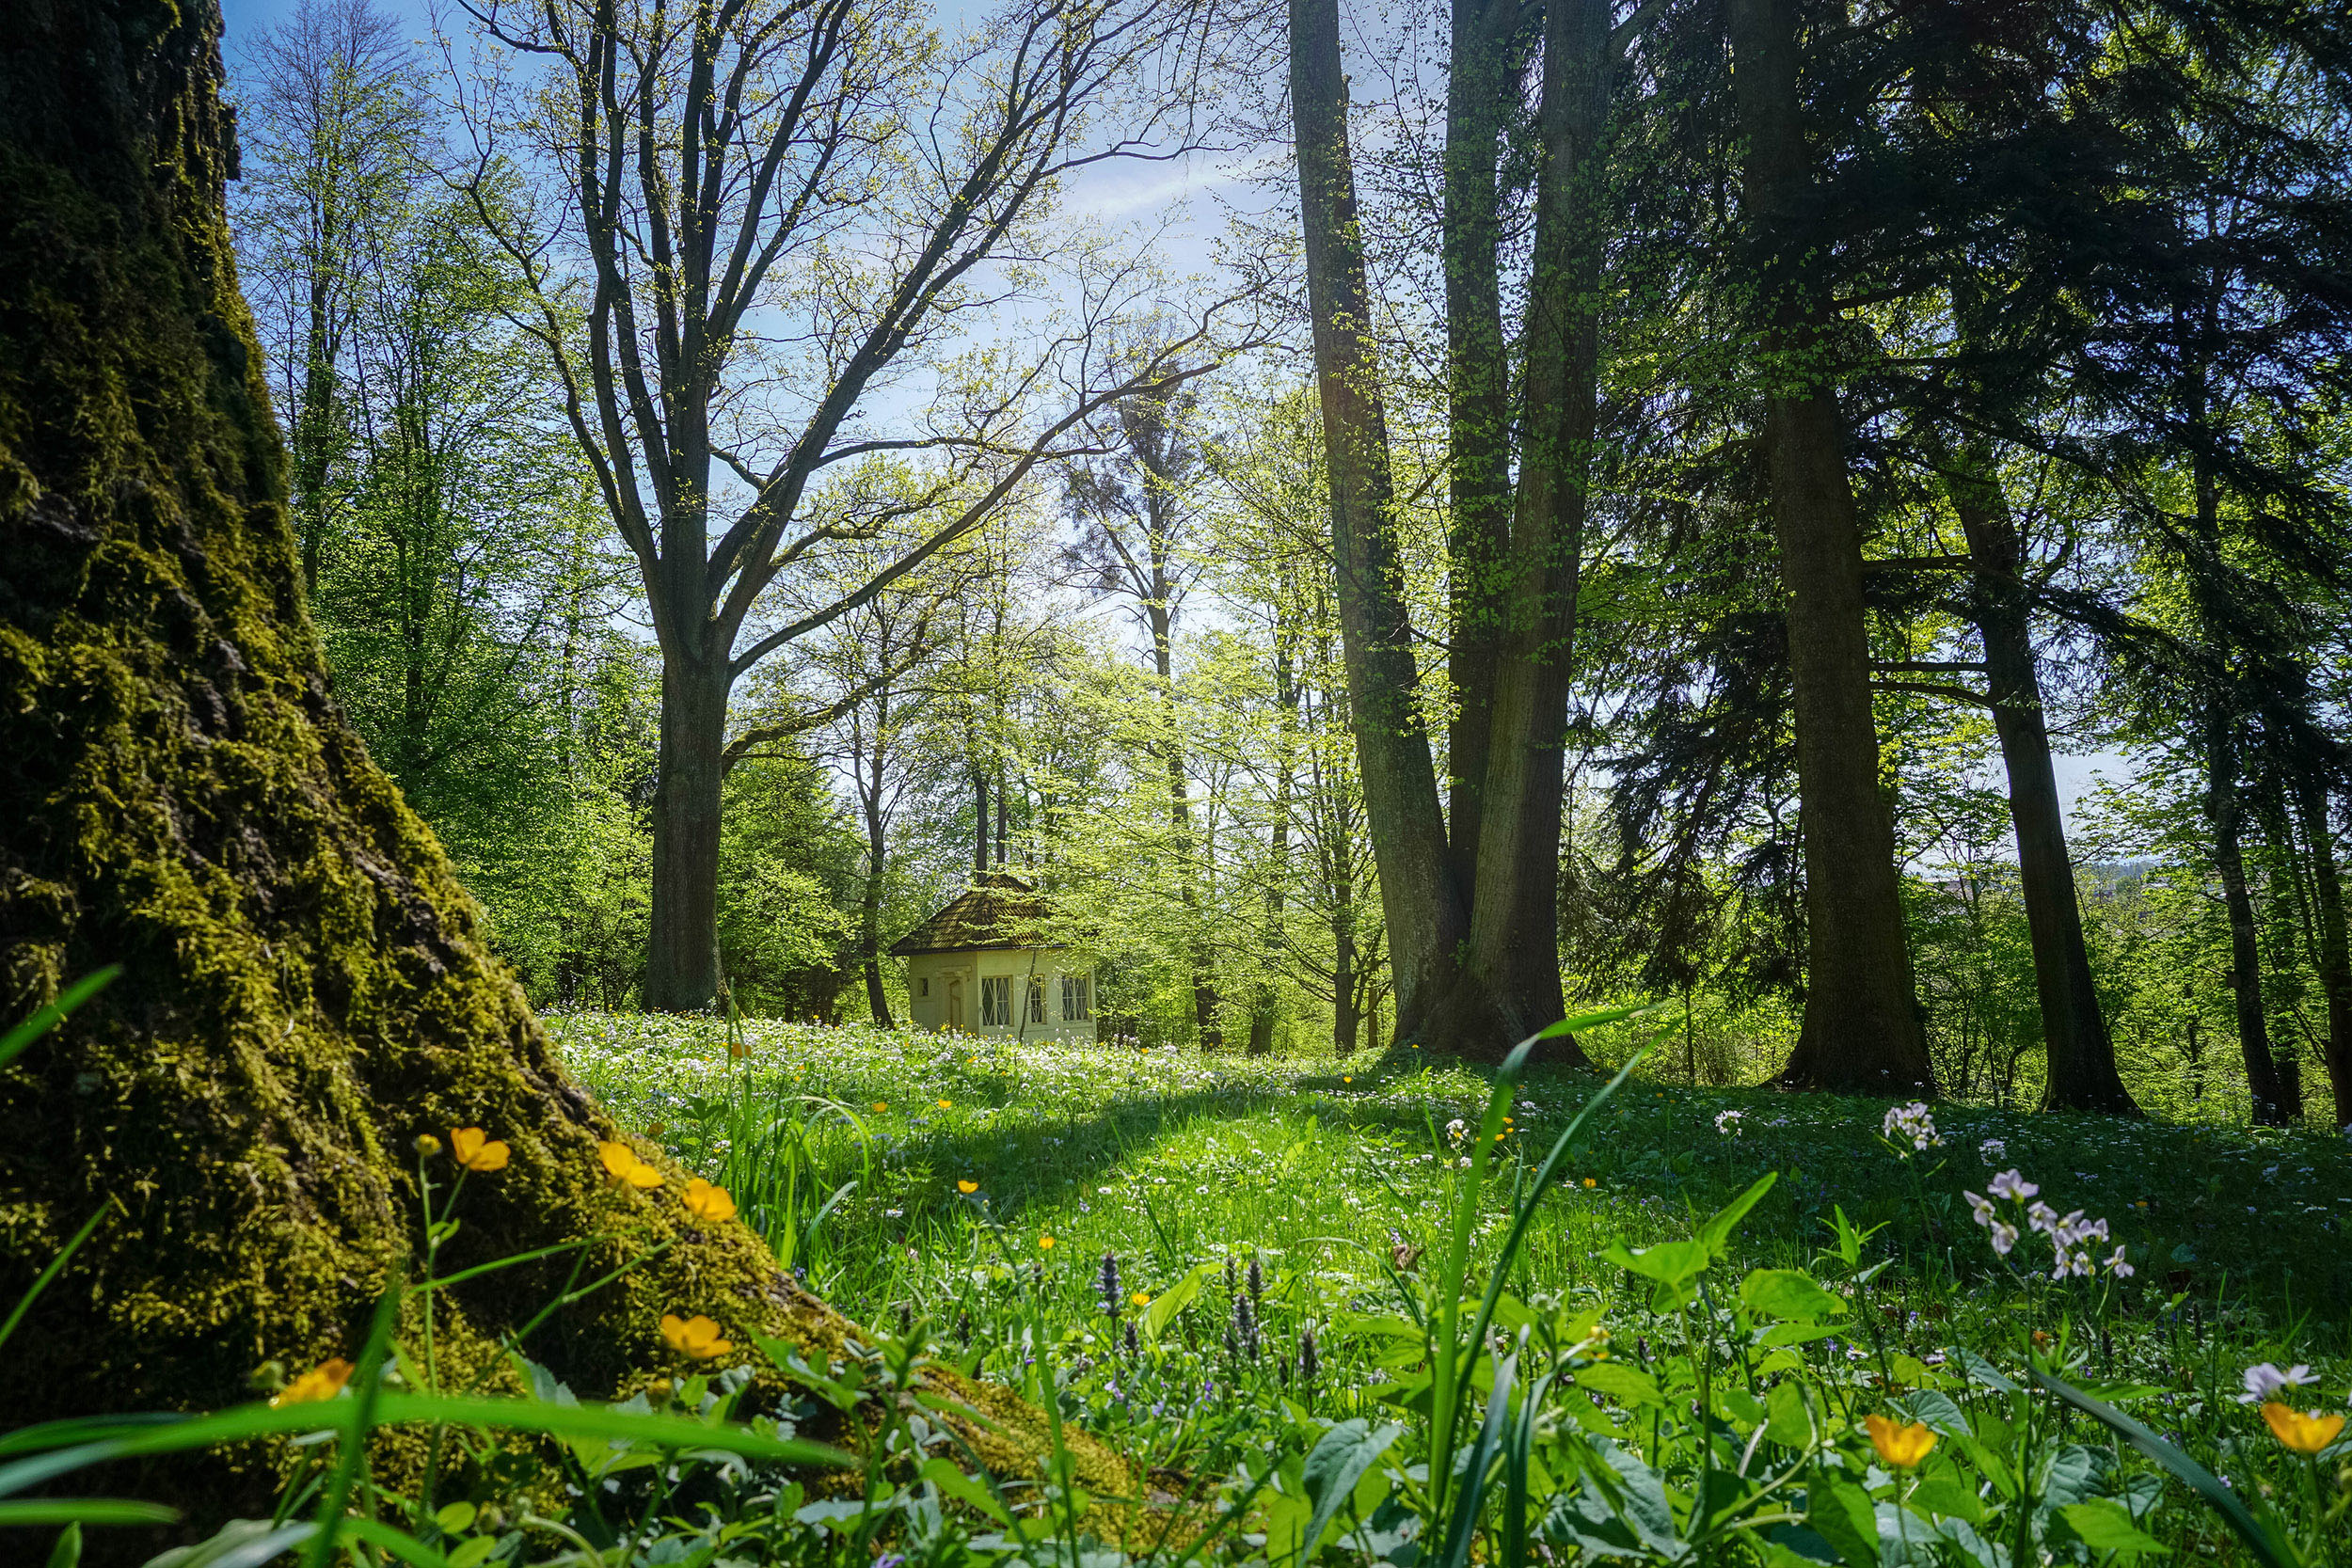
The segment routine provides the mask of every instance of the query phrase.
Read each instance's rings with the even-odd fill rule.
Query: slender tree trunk
[[[649,937],[643,1006],[657,1011],[696,1011],[712,1006],[719,996],[720,968],[716,933],[724,739],[730,682],[723,659],[691,666],[672,652],[664,660],[657,789],[653,808],[653,879]]]
[[[1515,55],[1523,9],[1512,0],[1453,0],[1443,184],[1442,251],[1446,298],[1449,478],[1448,593],[1450,612],[1448,674],[1455,707],[1449,736],[1450,804],[1447,830],[1453,873],[1459,888],[1470,889],[1477,875],[1490,733],[1489,705],[1505,627],[1502,608],[1508,601],[1511,436],[1501,286],[1498,170],[1503,122],[1518,97]]]
[[[1990,452],[1968,449],[1947,463],[1946,487],[1962,525],[1977,577],[1978,626],[1984,646],[1994,724],[2004,760],[2047,1057],[2047,1102],[2050,1108],[2139,1115],[2121,1079],[2090,967],[2039,684],[2028,600],[2022,578],[2023,547]]]
[[[863,771],[860,791],[866,828],[869,867],[861,910],[862,969],[872,1022],[886,1030],[894,1025],[882,967],[881,917],[887,851],[882,806],[886,749],[882,736],[888,721],[889,702],[886,692],[878,700],[876,729],[871,742],[870,771]]]
[[[2243,813],[2228,717],[2217,708],[2206,718],[2207,808],[2215,837],[2215,860],[2231,929],[2233,962],[2231,980],[2237,1028],[2255,1124],[2282,1125],[2300,1119],[2301,1105],[2278,1069],[2270,1043],[2261,984],[2261,963],[2256,923],[2247,878],[2242,843]]]
[[[1248,1053],[1252,1055],[1270,1054],[1279,1016],[1279,994],[1272,976],[1280,958],[1285,890],[1290,873],[1290,816],[1295,790],[1295,725],[1298,690],[1293,657],[1293,633],[1278,607],[1274,629],[1274,669],[1278,723],[1275,794],[1271,837],[1272,870],[1267,879],[1264,898],[1267,927],[1262,949],[1267,977],[1260,980],[1253,997]]]
[[[1834,388],[1817,363],[1830,350],[1831,301],[1810,272],[1816,241],[1806,201],[1815,173],[1800,114],[1796,24],[1785,0],[1730,0],[1735,96],[1746,150],[1742,190],[1767,318],[1764,342],[1771,499],[1787,607],[1806,886],[1807,974],[1801,1037],[1782,1078],[1793,1085],[1894,1095],[1932,1089],[1932,1072],[1916,1012],[1889,807],[1880,789],[1858,522],[1847,467],[1845,421]]]
[[[985,772],[976,764],[972,775],[975,796],[976,832],[974,864],[975,874],[986,872],[990,864],[991,823],[989,812],[989,786]]]
[[[2340,868],[2335,857],[2328,786],[2323,780],[2308,776],[2297,783],[2297,806],[2312,864],[2317,928],[2314,956],[2326,1001],[2328,1027],[2325,1055],[2338,1127],[2352,1128],[2352,943],[2347,943],[2347,926]]]
[[[358,1349],[387,1279],[421,1248],[415,1139],[476,1125],[511,1148],[508,1166],[469,1181],[443,1271],[556,1252],[435,1294],[438,1365],[512,1391],[508,1341],[576,1277],[626,1275],[537,1325],[524,1350],[585,1397],[624,1399],[671,1369],[655,1328],[661,1313],[708,1314],[739,1342],[772,1334],[816,1358],[854,1330],[789,1278],[748,1226],[695,1219],[676,1200],[685,1177],[646,1143],[667,1190],[616,1196],[604,1181],[597,1143],[628,1137],[567,1077],[434,839],[340,716],[303,600],[300,549],[286,509],[284,458],[222,214],[228,142],[216,5],[85,0],[16,8],[0,65],[0,1019],[15,1021],[106,963],[122,976],[0,1073],[0,1300],[16,1304],[87,1220],[103,1222],[17,1325],[0,1367],[0,1408],[12,1425],[131,1411],[201,1411],[246,1402],[262,1362],[300,1370]],[[230,1516],[266,1516],[280,1481],[271,1455],[243,1447],[141,1467],[136,1495],[186,1508],[176,1541],[199,1539]],[[977,1405],[964,1436],[1036,1475],[1048,1449],[1042,1415],[946,1367],[925,1370],[945,1415]],[[1080,1484],[1097,1495],[1136,1496],[1137,1476],[1075,1431]],[[89,1558],[137,1562],[174,1542],[119,1528],[93,1536]],[[387,1487],[415,1485],[422,1437],[370,1449]],[[852,1442],[877,1426],[871,1413],[831,1429]]]
[[[1452,874],[1435,768],[1420,706],[1410,625],[1402,594],[1385,424],[1371,325],[1348,136],[1348,91],[1342,65],[1337,0],[1291,0],[1290,73],[1300,184],[1302,223],[1350,713],[1377,863],[1402,1037],[1420,1028],[1426,1008],[1446,990],[1468,923],[1461,892]]]

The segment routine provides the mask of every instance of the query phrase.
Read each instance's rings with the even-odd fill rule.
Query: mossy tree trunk
[[[597,1273],[648,1243],[675,1243],[661,1257],[539,1329],[525,1349],[587,1395],[627,1389],[662,1364],[659,1314],[707,1312],[738,1340],[775,1334],[819,1352],[837,1347],[848,1324],[779,1274],[758,1238],[738,1224],[694,1229],[669,1185],[627,1198],[601,1185],[596,1145],[618,1130],[564,1074],[510,975],[484,952],[475,913],[442,852],[339,715],[303,602],[278,438],[222,214],[234,135],[221,100],[217,6],[153,0],[28,0],[0,57],[0,1019],[13,1020],[101,965],[123,966],[113,988],[0,1074],[0,1302],[11,1303],[93,1211],[116,1210],[24,1323],[0,1367],[0,1410],[10,1424],[106,1410],[210,1407],[246,1399],[254,1368],[352,1354],[374,1295],[419,1245],[411,1145],[417,1134],[478,1124],[513,1146],[512,1164],[469,1185],[449,1270],[620,1227],[637,1239],[591,1248]],[[453,1293],[438,1328],[444,1378],[492,1387],[508,1375],[500,1340],[564,1288],[564,1259],[505,1271]],[[222,1461],[211,1475],[158,1479],[201,1519],[252,1507],[272,1481]],[[945,1379],[1017,1433],[984,1441],[1012,1468],[1036,1452],[1037,1418],[1009,1395]],[[1125,1467],[1090,1445],[1079,1457],[1098,1493],[1122,1490]]]

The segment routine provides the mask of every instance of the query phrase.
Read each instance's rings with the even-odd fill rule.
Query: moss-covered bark
[[[418,1243],[411,1140],[475,1124],[513,1146],[507,1169],[470,1180],[449,1269],[611,1229],[614,1204],[670,1252],[540,1330],[528,1350],[583,1391],[624,1389],[663,1364],[659,1315],[708,1313],[736,1337],[777,1333],[818,1353],[836,1347],[847,1324],[787,1279],[739,1224],[694,1229],[676,1187],[618,1196],[601,1184],[596,1143],[616,1130],[554,1060],[516,984],[482,949],[475,912],[436,844],[338,714],[302,598],[281,475],[283,459],[222,215],[233,135],[222,106],[215,0],[27,0],[0,48],[0,1022],[22,1016],[79,974],[120,963],[121,980],[0,1076],[0,1304],[10,1303],[93,1210],[119,1206],[22,1327],[0,1366],[0,1409],[8,1424],[100,1410],[223,1405],[245,1397],[255,1367],[349,1354],[378,1285]],[[456,1293],[440,1331],[443,1365],[501,1377],[497,1338],[561,1290],[568,1259],[501,1273]],[[1041,1447],[1035,1413],[999,1390],[962,1390],[1011,1429],[985,1446],[1015,1468]],[[248,1505],[269,1478],[230,1473],[179,1492],[213,1515]],[[1124,1465],[1089,1446],[1081,1460],[1097,1490],[1128,1490]],[[613,1242],[590,1259],[610,1268],[633,1243]]]

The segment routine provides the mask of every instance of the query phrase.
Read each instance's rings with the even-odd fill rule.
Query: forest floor
[[[1377,1324],[1423,1255],[1439,1253],[1491,1076],[1406,1053],[1270,1058],[1009,1044],[898,1031],[750,1022],[735,1045],[718,1022],[579,1014],[547,1020],[568,1065],[623,1123],[716,1177],[733,1146],[768,1143],[732,1166],[747,1215],[844,1312],[874,1323],[923,1319],[984,1372],[1020,1383],[1031,1357],[1012,1270],[1028,1275],[1050,1307],[1073,1413],[1131,1452],[1166,1464],[1217,1467],[1248,1450],[1239,1407],[1307,1401],[1317,1417],[1347,1413],[1391,1371]],[[1890,1266],[1854,1295],[1870,1302],[1826,1348],[1896,1388],[1952,1383],[1957,1345],[1994,1354],[2062,1293],[2073,1320],[2100,1325],[2083,1371],[2135,1394],[2142,1419],[2223,1446],[2261,1431],[2234,1396],[2250,1363],[2312,1364],[2330,1407],[2343,1398],[2352,1301],[2352,1164],[2344,1141],[2316,1134],[1934,1106],[1942,1144],[1903,1159],[1883,1138],[1886,1102],[1755,1090],[1694,1088],[1633,1078],[1579,1135],[1512,1277],[1523,1300],[1616,1307],[1629,1276],[1598,1252],[1679,1237],[1766,1171],[1782,1178],[1741,1226],[1732,1253],[1740,1267],[1822,1268],[1840,1209]],[[2028,1234],[2007,1261],[1995,1259],[1962,1194],[2013,1167],[2057,1209],[2106,1219],[2135,1272],[2052,1285],[2047,1243]],[[1596,1073],[1537,1069],[1521,1087],[1477,1236],[1493,1246],[1520,1178],[1604,1080]],[[1253,1357],[1226,1345],[1233,1298],[1253,1258],[1263,1270]],[[1143,1359],[1116,1354],[1118,1336],[1138,1317],[1166,1340]],[[1301,1330],[1319,1324],[1315,1386],[1295,1387]],[[1105,1315],[1101,1278],[1104,1255],[1116,1259],[1120,1322]],[[1151,1320],[1148,1305],[1173,1293],[1189,1308]]]

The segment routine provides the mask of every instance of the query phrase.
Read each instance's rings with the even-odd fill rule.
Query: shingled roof
[[[891,945],[890,953],[899,957],[944,952],[1059,946],[1042,940],[1039,928],[1050,913],[1047,904],[1030,881],[1007,870],[976,872],[971,887]]]

